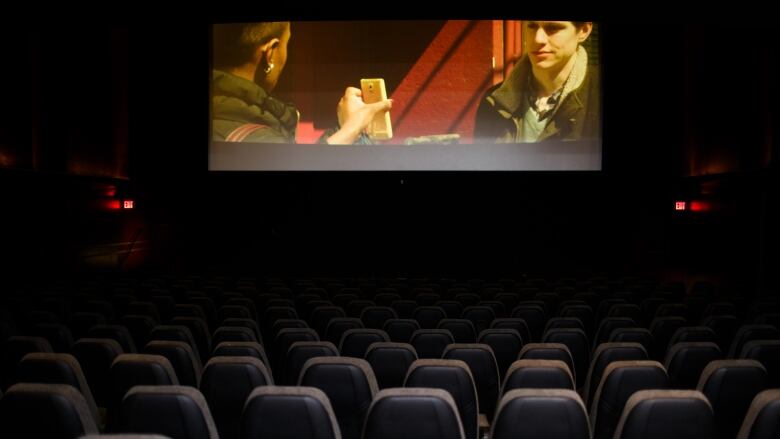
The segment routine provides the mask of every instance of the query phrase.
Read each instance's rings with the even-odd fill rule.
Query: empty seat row
[[[129,434],[100,435],[81,395],[70,386],[45,384],[16,384],[0,401],[0,421],[6,438],[135,438]],[[420,388],[394,388],[378,392],[367,409],[361,437],[365,439],[465,439],[469,437],[464,430],[455,401],[449,392],[440,389]],[[264,386],[256,388],[248,395],[240,421],[240,437],[336,439],[343,437],[329,398],[317,388]],[[203,396],[196,389],[176,386],[138,386],[129,391],[122,405],[118,431],[145,435],[137,437],[215,439],[220,437]],[[521,389],[509,392],[501,399],[490,433],[490,438],[503,439],[518,437],[538,439],[591,438],[590,422],[581,399],[571,390],[549,389]],[[701,393],[694,391],[660,390],[644,390],[633,393],[626,403],[615,431],[614,438],[683,439],[706,439],[714,436],[716,428],[712,406]],[[764,391],[754,398],[738,432],[738,438],[769,439],[780,433],[780,389]],[[43,416],[48,422],[36,422]]]

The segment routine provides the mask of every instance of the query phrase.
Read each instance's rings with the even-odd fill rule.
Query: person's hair
[[[258,46],[263,44],[274,38],[280,38],[289,27],[291,22],[261,22],[257,23],[223,24],[215,24],[212,29],[213,55],[213,67],[221,69],[239,66],[251,61]]]

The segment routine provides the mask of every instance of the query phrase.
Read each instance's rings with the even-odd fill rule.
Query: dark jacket
[[[577,80],[579,84],[568,90],[565,85],[562,98],[537,141],[596,139],[600,138],[601,132],[600,84],[597,67],[587,66],[587,55],[584,49],[580,48],[582,56],[578,55],[577,63],[585,63],[573,68],[573,74],[582,73],[582,78]],[[522,125],[523,111],[526,107],[529,77],[532,73],[530,63],[527,57],[523,57],[503,82],[492,87],[483,96],[477,111],[474,136],[475,141],[492,141],[504,143],[518,142],[518,127]]]
[[[228,136],[240,127],[249,127],[251,132],[241,139],[245,142],[272,143],[295,143],[295,130],[297,126],[299,115],[297,110],[293,105],[284,103],[268,95],[264,89],[253,82],[219,70],[213,70],[212,79],[212,140],[225,141]],[[246,124],[255,124],[251,126]]]

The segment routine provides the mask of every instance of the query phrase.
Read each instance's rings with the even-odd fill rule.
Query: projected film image
[[[212,25],[209,170],[307,171],[482,170],[601,170],[602,120],[598,24],[593,22],[519,20],[448,20],[440,21],[346,21],[222,23]]]

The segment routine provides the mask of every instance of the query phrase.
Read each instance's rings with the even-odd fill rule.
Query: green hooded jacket
[[[253,82],[219,70],[213,70],[212,79],[212,113],[212,139],[216,141],[226,141],[233,134],[232,138],[239,137],[241,142],[269,143],[295,143],[295,132],[299,118],[299,112],[293,105],[284,103],[272,97],[261,87]],[[243,130],[249,133],[241,136],[235,135]]]

